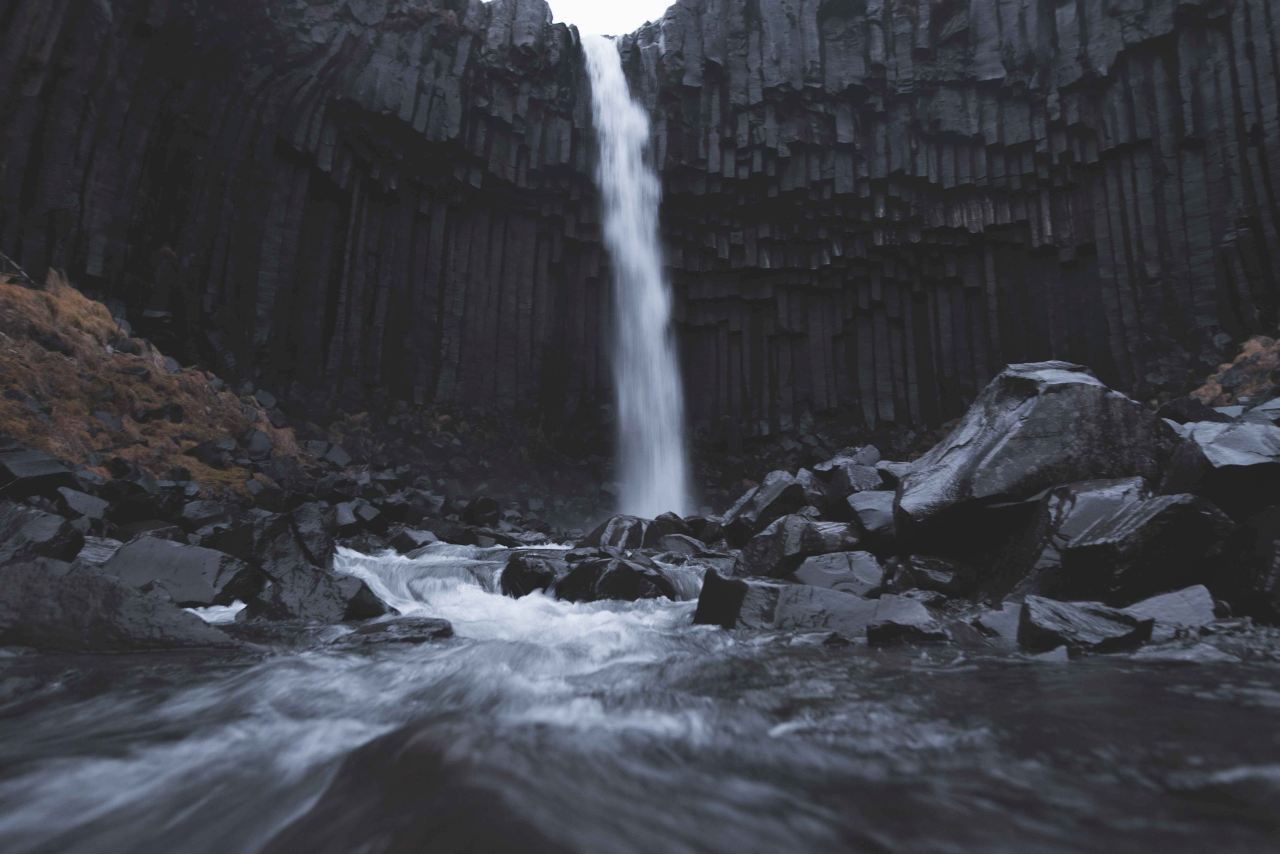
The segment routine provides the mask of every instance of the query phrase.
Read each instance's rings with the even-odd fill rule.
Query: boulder
[[[1180,424],[1199,422],[1209,422],[1230,423],[1233,419],[1216,411],[1195,397],[1185,396],[1171,401],[1161,406],[1156,413],[1158,417]]]
[[[1062,575],[1062,551],[1070,542],[1101,521],[1111,517],[1125,508],[1151,498],[1151,489],[1142,477],[1110,480],[1090,481],[1062,486],[1049,491],[1039,503],[1028,525],[997,562],[999,567],[987,587],[997,598],[1011,592],[1020,596],[1039,595],[1051,598],[1071,598],[1072,589]]]
[[[642,548],[649,521],[638,517],[626,515],[615,515],[597,527],[581,541],[580,546],[597,548],[602,547],[624,549],[628,550]]]
[[[628,559],[610,557],[586,560],[573,565],[569,573],[557,581],[551,590],[556,598],[569,602],[585,603],[607,600],[633,601],[658,598],[678,599],[676,585],[655,565]]]
[[[752,586],[747,580],[725,577],[714,570],[708,570],[705,574],[693,621],[695,625],[715,625],[727,630],[737,627],[742,610]],[[776,592],[768,605],[769,610],[776,606]],[[767,586],[773,590],[780,589],[781,585],[771,584]]]
[[[892,592],[899,593],[911,590],[933,591],[951,597],[964,596],[973,592],[977,579],[977,573],[972,567],[943,558],[913,555],[906,557],[890,559],[886,568],[889,580],[885,588]]]
[[[501,508],[497,501],[489,497],[482,496],[474,499],[465,507],[463,514],[463,520],[467,525],[492,528],[498,525],[501,513]]]
[[[324,567],[330,566],[335,548],[336,515],[332,506],[322,502],[303,503],[291,512],[292,526],[308,560],[312,564]]]
[[[781,578],[794,573],[807,558],[836,552],[856,550],[861,542],[856,528],[850,524],[818,521],[806,516],[790,515],[776,520],[747,544],[743,551],[742,560],[745,571],[751,575]]]
[[[708,553],[706,544],[691,536],[676,534],[663,536],[654,547],[662,553],[684,557],[696,557]]]
[[[281,620],[296,620],[329,624],[341,622],[372,619],[386,615],[390,610],[360,579],[336,574],[332,571],[304,565],[277,565],[269,572],[262,590],[249,604],[247,611],[248,617]]]
[[[67,487],[62,487],[57,490],[57,496],[55,500],[62,513],[69,517],[86,519],[93,523],[100,523],[105,520],[109,506],[108,502],[95,496]]]
[[[865,533],[868,544],[878,550],[891,550],[896,540],[896,526],[894,516],[895,493],[890,491],[864,491],[848,496],[847,503],[851,510],[854,520]]]
[[[1059,583],[1055,585],[1059,596],[1080,599],[1097,599],[1116,604],[1127,604],[1147,596],[1200,583],[1227,583],[1226,545],[1234,527],[1229,518],[1208,501],[1191,495],[1165,495],[1124,504],[1118,510],[1099,519],[1061,548],[1062,568]]]
[[[76,484],[74,474],[67,466],[45,453],[21,446],[12,446],[0,451],[0,496],[11,498],[21,498],[37,495],[51,495],[62,487],[74,488]]]
[[[511,554],[501,575],[500,588],[504,595],[514,598],[521,598],[535,592],[547,591],[558,581],[569,573],[569,564],[565,561],[541,555],[523,552],[516,552]]]
[[[1020,619],[1018,638],[1023,647],[1034,652],[1048,652],[1064,645],[1074,652],[1113,652],[1136,648],[1151,638],[1155,621],[1150,618],[1141,618],[1096,602],[1060,602],[1030,595],[1024,603]]]
[[[863,597],[868,597],[879,593],[885,582],[885,569],[874,555],[868,552],[840,552],[807,558],[794,573],[794,579],[802,584],[833,589]]]
[[[366,624],[332,642],[333,646],[346,649],[363,649],[388,645],[418,645],[454,637],[453,627],[447,620],[431,618],[400,618],[387,621]]]
[[[1023,608],[1022,603],[1004,603],[999,610],[993,609],[987,610],[972,619],[971,624],[984,636],[1002,645],[1013,646],[1017,644],[1021,615]]]
[[[848,640],[864,639],[876,613],[878,602],[837,590],[805,585],[786,585],[779,590],[771,627],[778,630],[812,632],[832,632]],[[749,617],[748,622],[755,621]]]
[[[0,566],[0,645],[30,647],[42,650],[66,652],[118,652],[235,646],[234,640],[158,595],[147,594],[92,569],[54,561],[43,560]]]
[[[673,513],[666,513],[649,522],[645,528],[642,540],[642,548],[662,548],[661,544],[663,539],[670,536],[682,536],[689,537],[692,533],[692,529],[681,517]]]
[[[1274,398],[1249,409],[1241,419],[1248,423],[1268,424],[1280,426],[1280,398]]]
[[[1138,476],[1157,481],[1178,439],[1176,433],[1163,421],[1136,402],[1106,387],[1083,367],[1061,362],[1011,365],[988,386],[948,438],[915,463],[899,487],[897,510],[900,535],[908,525],[913,536],[960,545],[964,540],[983,539],[993,535],[984,512],[994,506],[1022,502],[1060,484],[1096,479]]]
[[[1185,425],[1184,434],[1187,439],[1174,456],[1164,483],[1164,491],[1194,493],[1205,497],[1230,514],[1239,518],[1261,509],[1280,498],[1280,426],[1260,423],[1234,423],[1228,424],[1202,422]]]
[[[845,501],[849,496],[864,492],[878,491],[884,489],[884,482],[880,472],[874,465],[866,465],[846,460],[835,464],[826,476],[828,493],[833,501]]]
[[[390,545],[398,553],[403,555],[414,552],[439,541],[434,533],[410,528],[405,528],[398,531],[390,540]]]
[[[806,504],[805,486],[787,471],[775,471],[767,475],[761,485],[746,496],[724,519],[725,527],[740,536],[753,534],[763,530],[779,518],[794,513]]]
[[[30,507],[5,502],[0,504],[0,564],[16,561],[25,561],[37,558],[47,558],[70,561],[74,559],[84,546],[84,537],[65,518]]]
[[[915,643],[949,641],[949,635],[936,621],[925,606],[916,600],[887,594],[876,601],[874,613],[865,631],[869,645],[880,647],[903,643]]]
[[[1197,630],[1215,621],[1215,601],[1207,587],[1198,585],[1186,589],[1156,596],[1123,609],[1125,613],[1142,620],[1151,619],[1155,622],[1152,639],[1158,641],[1168,640],[1181,632]]]
[[[101,566],[111,559],[124,545],[121,541],[113,539],[88,536],[85,540],[84,546],[74,560],[82,564],[94,566]]]
[[[144,535],[123,546],[102,568],[104,573],[112,576],[137,589],[161,591],[177,604],[184,607],[227,605],[236,600],[249,600],[261,586],[261,577],[244,562],[230,555],[207,548],[192,546]]]
[[[187,503],[183,508],[181,515],[181,524],[187,531],[196,531],[211,525],[225,524],[230,521],[231,511],[227,506],[219,502],[207,500],[198,500]]]

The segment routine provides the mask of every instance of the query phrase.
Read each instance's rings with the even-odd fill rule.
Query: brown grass
[[[252,426],[270,434],[279,454],[299,454],[292,431],[274,429],[259,406],[228,391],[216,392],[205,372],[189,369],[171,375],[165,368],[163,355],[143,341],[141,355],[118,352],[112,347],[126,338],[104,305],[87,298],[54,272],[40,291],[6,279],[0,280],[0,432],[70,462],[85,463],[94,453],[102,459],[122,457],[159,478],[168,478],[174,468],[183,467],[210,492],[240,491],[251,473],[243,469],[217,470],[205,466],[183,452],[204,441],[230,435],[235,438]],[[138,423],[135,414],[177,403],[186,415],[180,422],[161,420]],[[93,416],[98,412],[120,417],[124,429],[112,431]]]
[[[1245,343],[1240,353],[1232,363],[1225,364],[1198,389],[1191,394],[1204,403],[1211,406],[1224,406],[1236,404],[1241,398],[1258,399],[1274,394],[1280,383],[1280,341],[1264,336],[1256,336]]]

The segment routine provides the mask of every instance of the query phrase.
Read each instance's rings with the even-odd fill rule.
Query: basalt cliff
[[[1090,364],[1107,383],[1144,397],[1187,386],[1250,334],[1276,330],[1280,273],[1280,1],[1256,0],[679,0],[662,19],[621,40],[631,86],[653,110],[655,156],[665,183],[663,222],[691,420],[715,437],[786,431],[806,415],[840,410],[870,425],[937,422],[957,414],[1006,363],[1058,358]],[[589,91],[577,31],[553,23],[539,0],[8,0],[0,4],[0,247],[37,273],[51,265],[146,317],[169,319],[170,349],[307,400],[382,399],[469,409],[530,412],[564,424],[609,399],[609,274],[600,236]]]

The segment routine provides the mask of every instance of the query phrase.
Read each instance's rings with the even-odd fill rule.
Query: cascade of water
[[[651,127],[646,110],[632,99],[616,45],[602,36],[585,36],[583,42],[592,91],[595,124],[600,148],[597,176],[603,207],[604,236],[614,269],[615,337],[613,367],[616,390],[621,481],[620,511],[648,518],[670,511],[685,514],[692,510],[689,490],[683,390],[671,330],[671,292],[664,275],[658,223],[661,182],[646,157]]]

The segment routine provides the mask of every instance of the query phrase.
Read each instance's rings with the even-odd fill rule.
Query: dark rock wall
[[[787,427],[806,412],[846,409],[872,422],[930,422],[956,413],[1005,362],[1056,356],[1088,362],[1112,383],[1144,395],[1206,371],[1235,336],[1276,328],[1280,200],[1280,0],[680,0],[663,21],[628,37],[623,50],[634,85],[654,108],[656,150],[668,188],[664,212],[693,418],[717,431],[757,433]],[[0,246],[35,268],[52,263],[137,304],[173,306],[193,347],[313,399],[381,394],[450,406],[534,410],[563,417],[607,394],[608,282],[595,219],[589,98],[574,32],[549,24],[542,0],[0,0]]]

